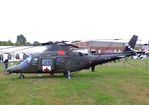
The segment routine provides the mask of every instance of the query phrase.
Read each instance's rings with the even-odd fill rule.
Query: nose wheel
[[[20,73],[19,79],[24,79],[26,77],[24,75]]]

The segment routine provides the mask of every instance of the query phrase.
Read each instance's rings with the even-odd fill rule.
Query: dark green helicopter
[[[136,53],[134,50],[135,45],[138,38],[138,36],[134,35],[133,36],[125,47],[122,53],[105,53],[97,54],[85,53],[77,52],[73,49],[77,49],[78,47],[74,45],[70,44],[68,44],[65,42],[64,41],[60,42],[54,42],[42,43],[42,45],[47,45],[47,49],[43,52],[41,53],[33,54],[28,57],[20,63],[7,69],[7,72],[10,73],[20,73],[20,77],[18,78],[24,78],[23,72],[24,73],[48,73],[52,75],[53,75],[56,73],[62,73],[69,79],[71,79],[72,78],[71,73],[74,72],[79,71],[83,69],[86,69],[91,68],[92,72],[93,71],[95,70],[95,66],[101,64],[106,63],[112,61],[118,60],[124,58],[135,55]]]

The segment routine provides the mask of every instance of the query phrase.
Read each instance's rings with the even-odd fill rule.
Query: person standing
[[[6,70],[7,70],[9,61],[8,59],[5,59],[3,63],[4,63],[5,69]]]
[[[4,62],[3,61],[3,55],[1,53],[0,58],[0,63]]]

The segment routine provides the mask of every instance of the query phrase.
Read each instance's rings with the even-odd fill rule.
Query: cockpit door
[[[33,59],[29,58],[28,59],[27,61],[29,62],[30,59],[31,61],[30,61],[32,66],[31,67],[34,72],[37,72],[38,67],[38,63],[39,59],[35,57],[36,58],[31,58]]]

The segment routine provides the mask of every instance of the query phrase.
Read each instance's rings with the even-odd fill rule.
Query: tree
[[[11,46],[15,44],[9,40],[7,41],[0,41],[0,46]]]
[[[26,42],[26,46],[30,46],[32,44],[30,42]]]
[[[16,45],[25,45],[27,41],[26,42],[26,37],[23,36],[25,35],[20,34],[22,35],[18,35],[17,38]]]
[[[35,41],[34,40],[33,45],[39,45],[41,43],[37,41]]]
[[[11,46],[15,44],[10,40],[7,41],[8,46]]]

